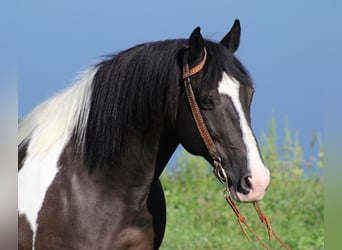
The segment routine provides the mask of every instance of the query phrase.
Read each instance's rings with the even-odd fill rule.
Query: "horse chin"
[[[237,191],[237,187],[236,186],[232,184],[232,180],[230,176],[227,173],[228,179],[229,193],[231,198],[236,201],[239,202],[243,203],[248,202],[247,199],[247,195],[241,193]]]
[[[233,186],[231,187],[229,187],[230,197],[234,199],[233,200],[237,201],[238,202],[244,202],[245,198],[244,195],[238,192],[237,191]]]
[[[251,190],[251,192],[247,194],[243,194],[243,193],[237,191],[236,187],[232,186],[228,188],[230,189],[229,190],[231,198],[236,201],[242,203],[248,203],[260,201],[263,197],[265,193],[263,192],[256,192],[253,190]]]
[[[242,203],[251,202],[248,199],[248,195],[243,194],[237,191],[236,187],[232,186],[228,188],[230,189],[229,190],[231,198],[236,201]]]

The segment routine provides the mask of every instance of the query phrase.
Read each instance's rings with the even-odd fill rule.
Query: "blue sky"
[[[200,26],[204,37],[219,41],[230,28],[235,18],[239,18],[242,26],[242,37],[237,56],[251,73],[256,87],[252,109],[252,119],[255,132],[259,138],[261,131],[265,131],[273,113],[276,117],[279,129],[283,128],[284,117],[288,117],[290,128],[299,130],[301,141],[305,148],[309,146],[312,131],[319,131],[324,137],[324,128],[327,117],[339,110],[333,100],[338,100],[338,94],[341,93],[342,51],[340,47],[342,43],[342,30],[339,26],[342,22],[342,1],[232,1],[227,0],[217,1],[158,1],[36,1],[21,1],[17,9],[18,19],[12,22],[19,27],[15,38],[18,78],[18,114],[19,118],[31,111],[36,105],[57,92],[70,85],[77,73],[100,61],[102,56],[120,51],[140,43],[173,38],[187,38],[196,26]]]

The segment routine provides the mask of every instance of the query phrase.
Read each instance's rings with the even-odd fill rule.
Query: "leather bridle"
[[[221,158],[218,153],[217,149],[211,137],[205,124],[199,108],[192,88],[191,81],[191,77],[196,74],[200,72],[203,68],[206,62],[207,58],[207,51],[205,47],[203,50],[203,58],[199,64],[191,68],[190,67],[188,62],[189,50],[189,46],[186,45],[183,58],[183,72],[182,77],[184,84],[185,90],[190,107],[196,126],[212,160],[214,168],[213,172],[220,182],[225,184],[224,196],[227,202],[235,213],[238,219],[239,224],[242,231],[249,241],[250,239],[243,226],[244,224],[247,228],[266,249],[270,249],[246,222],[246,219],[241,213],[234,203],[230,196],[228,181],[228,177],[225,171],[222,166],[221,162]],[[253,202],[254,207],[262,223],[267,227],[270,241],[272,240],[272,235],[281,243],[285,249],[290,249],[288,245],[282,241],[278,235],[273,231],[268,219],[261,209],[258,202]]]
[[[207,51],[205,47],[203,51],[204,55],[202,61],[196,66],[190,69],[188,62],[188,57],[189,51],[186,46],[183,59],[183,73],[182,78],[183,78],[185,90],[192,113],[198,130],[211,158],[213,162],[215,175],[222,183],[226,182],[228,186],[228,178],[222,166],[221,162],[221,158],[219,155],[215,145],[212,139],[204,122],[198,106],[196,100],[192,87],[191,82],[191,77],[202,70],[205,64],[207,57]]]

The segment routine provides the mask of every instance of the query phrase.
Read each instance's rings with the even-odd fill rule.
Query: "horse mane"
[[[186,44],[186,40],[167,40],[167,41],[148,43],[136,46],[120,53],[98,64],[98,70],[94,78],[90,111],[87,123],[84,145],[84,150],[87,164],[91,169],[107,165],[111,163],[120,161],[119,157],[127,148],[127,137],[143,135],[139,139],[144,140],[143,145],[147,146],[152,144],[166,118],[170,120],[176,116],[180,87],[179,81],[181,73],[181,59],[179,53],[181,49]]]
[[[82,153],[87,168],[91,171],[97,168],[107,167],[120,160],[120,156],[123,151],[129,150],[127,140],[139,136],[145,146],[155,143],[156,138],[166,120],[170,122],[175,121],[177,113],[179,98],[182,92],[181,74],[183,50],[187,42],[187,39],[177,39],[142,44],[108,57],[83,75],[82,79],[70,88],[41,104],[19,123],[19,145],[23,145],[36,135],[35,144],[39,145],[40,151],[45,151],[62,137],[66,141],[73,137],[76,143],[75,153]],[[210,41],[206,41],[208,56],[207,61],[203,69],[203,79],[194,86],[195,92],[216,87],[221,78],[224,71],[242,83],[251,84],[248,73],[238,59],[221,45]]]

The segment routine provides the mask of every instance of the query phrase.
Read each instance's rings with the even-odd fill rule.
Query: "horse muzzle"
[[[270,182],[270,171],[265,167],[254,174],[252,170],[252,174],[244,177],[239,181],[238,185],[233,185],[229,187],[229,191],[232,198],[238,202],[255,202],[261,200],[264,196],[266,192]]]

